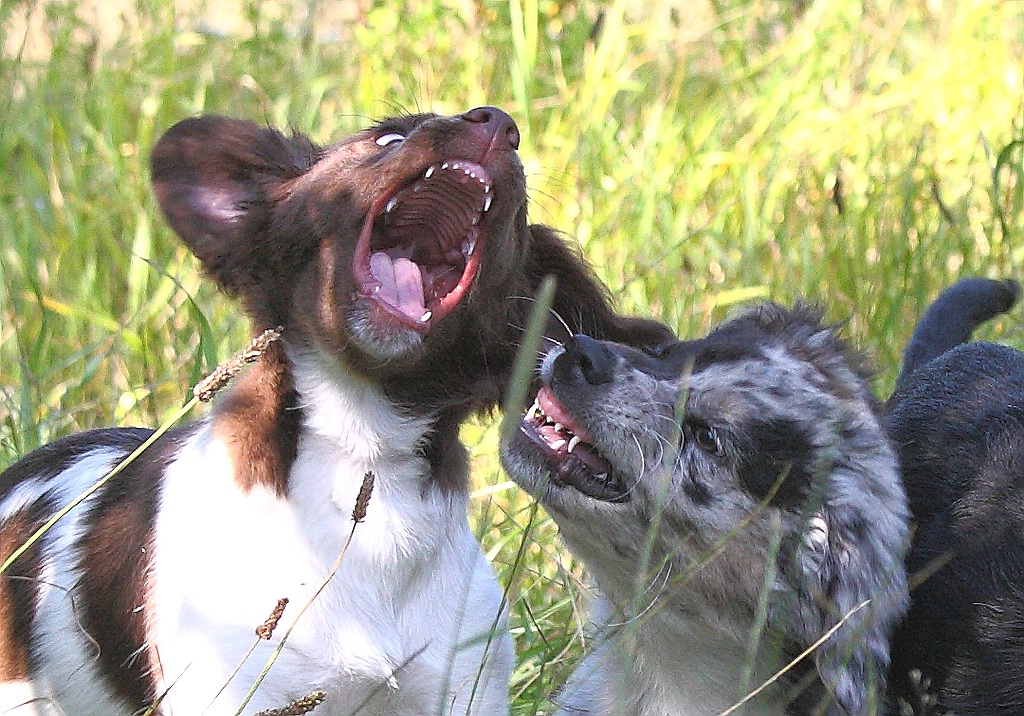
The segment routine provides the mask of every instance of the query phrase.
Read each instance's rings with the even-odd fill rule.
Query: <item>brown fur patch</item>
[[[26,678],[31,670],[31,655],[28,647],[31,637],[38,577],[41,566],[43,540],[27,550],[0,578],[0,681]],[[89,452],[104,448],[115,448],[126,452],[133,449],[149,435],[150,431],[138,429],[98,429],[70,435],[34,450],[0,474],[0,500],[6,500],[14,488],[31,478],[44,483],[54,479]],[[5,560],[33,534],[49,517],[54,508],[44,495],[0,524],[0,561]]]
[[[85,567],[78,588],[83,629],[99,644],[99,666],[109,685],[136,710],[145,709],[154,702],[157,696],[146,618],[155,521],[162,474],[191,430],[187,428],[170,432],[140,455],[102,489],[86,518],[87,528],[82,539],[80,560]]]
[[[31,672],[30,663],[29,643],[35,614],[35,591],[41,565],[40,546],[36,543],[14,562],[0,578],[0,682],[28,680]],[[27,541],[43,522],[36,504],[19,512],[0,525],[0,562],[4,561]]]
[[[213,432],[228,446],[235,469],[235,480],[245,491],[260,485],[270,488],[278,495],[286,495],[289,470],[297,452],[301,413],[295,408],[297,401],[289,366],[280,342],[271,345],[258,362],[237,378],[218,406],[213,418]]]

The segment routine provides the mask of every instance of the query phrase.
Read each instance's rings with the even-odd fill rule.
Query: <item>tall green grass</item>
[[[425,0],[243,5],[229,24],[200,22],[201,11],[150,0],[125,5],[125,29],[88,22],[89,11],[75,3],[0,0],[0,406],[0,466],[66,432],[106,424],[155,424],[185,401],[191,384],[248,340],[247,328],[237,309],[218,294],[158,217],[149,186],[146,157],[156,137],[176,120],[201,112],[218,112],[296,128],[325,143],[390,113],[426,109],[454,113],[485,102],[505,107],[520,123],[534,218],[577,238],[625,311],[659,316],[684,334],[700,333],[738,302],[758,298],[819,298],[878,363],[880,394],[889,389],[913,321],[939,289],[963,274],[1022,277],[1024,243],[1024,4],[1011,2],[950,0],[773,2],[767,0],[615,2]],[[580,654],[579,567],[560,546],[550,523],[507,483],[494,460],[496,435],[489,426],[471,425],[464,432],[474,448],[474,523],[513,600],[512,620],[522,660],[513,686],[516,714],[535,714]],[[1019,314],[986,332],[1020,346]],[[23,32],[29,19],[42,33]]]

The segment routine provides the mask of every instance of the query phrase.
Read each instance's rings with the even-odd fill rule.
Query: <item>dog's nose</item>
[[[520,142],[520,135],[518,127],[513,119],[501,109],[491,106],[481,106],[473,109],[463,114],[462,118],[468,122],[475,124],[482,125],[481,129],[493,138],[492,148],[518,150]]]
[[[602,343],[582,334],[577,334],[564,344],[564,351],[555,361],[554,370],[556,379],[569,384],[579,384],[581,379],[591,386],[598,386],[612,381],[615,362],[613,353]]]

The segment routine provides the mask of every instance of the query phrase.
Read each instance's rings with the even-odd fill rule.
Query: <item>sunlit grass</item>
[[[683,334],[701,333],[740,300],[818,297],[878,361],[880,394],[888,391],[913,320],[939,289],[965,273],[1021,277],[1024,246],[1024,4],[1003,2],[767,2],[648,2],[642,14],[632,3],[418,0],[403,4],[249,5],[226,26],[199,22],[193,13],[151,0],[128,7],[131,31],[120,35],[75,19],[76,4],[0,1],[0,174],[0,466],[63,433],[106,424],[156,424],[188,398],[190,385],[249,339],[237,309],[217,293],[158,217],[148,183],[147,154],[157,136],[179,118],[214,111],[301,130],[322,143],[344,135],[378,117],[422,108],[454,113],[486,102],[504,107],[520,122],[534,218],[577,238],[626,311],[660,316]],[[495,461],[496,431],[474,424],[463,431],[474,450],[475,524],[510,593],[521,662],[513,689],[517,713],[533,714],[579,653],[578,569],[541,513],[527,535],[531,506],[502,476]],[[987,332],[1019,345],[1018,317],[1010,317]],[[29,15],[42,22],[49,51],[38,51],[39,36],[21,32]],[[527,539],[515,574],[509,567]]]

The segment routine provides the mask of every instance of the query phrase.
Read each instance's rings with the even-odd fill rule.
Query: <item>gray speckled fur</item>
[[[832,326],[822,325],[820,312],[801,305],[791,311],[769,303],[730,319],[702,340],[678,342],[653,357],[625,347],[579,337],[547,357],[541,371],[543,382],[586,431],[629,492],[621,503],[593,499],[554,475],[544,454],[523,432],[503,446],[503,462],[514,479],[539,499],[558,524],[567,546],[585,562],[599,590],[593,613],[596,645],[560,696],[563,714],[703,715],[720,713],[802,651],[835,630],[790,677],[810,673],[815,683],[794,701],[787,690],[795,679],[784,678],[745,706],[745,714],[809,713],[824,699],[823,713],[873,714],[883,694],[891,628],[907,608],[907,585],[903,562],[908,536],[907,506],[894,455],[880,425],[866,372]],[[696,430],[712,427],[719,449],[703,450]]]

